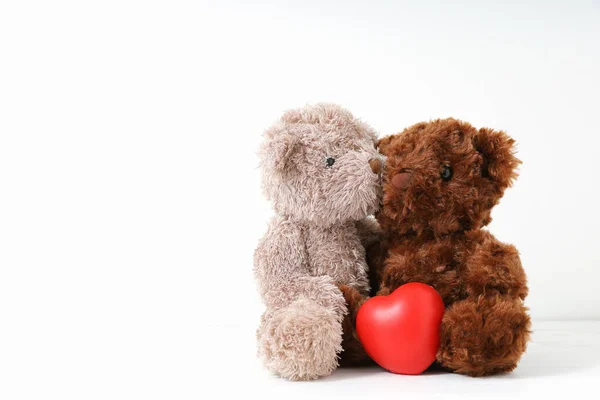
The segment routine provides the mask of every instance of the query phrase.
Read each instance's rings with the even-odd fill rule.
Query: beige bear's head
[[[268,199],[272,201],[276,212],[297,221],[303,221],[323,226],[360,219],[376,211],[381,200],[381,172],[383,165],[383,158],[376,149],[376,135],[372,128],[352,116],[350,112],[334,104],[317,104],[286,112],[276,124],[266,130],[260,152],[261,165],[263,177],[263,189]]]

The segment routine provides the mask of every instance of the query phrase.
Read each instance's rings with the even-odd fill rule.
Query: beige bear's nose
[[[369,164],[372,170],[375,174],[379,174],[379,173],[381,170],[381,161],[378,159],[370,159],[369,162]]]

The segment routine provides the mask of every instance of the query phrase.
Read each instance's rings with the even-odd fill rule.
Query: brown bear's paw
[[[358,337],[356,330],[356,316],[361,306],[367,299],[361,295],[359,291],[352,287],[345,285],[338,285],[343,294],[348,308],[348,314],[345,315],[342,324],[343,332],[342,351],[340,359],[340,367],[366,365],[373,363],[363,347]]]
[[[348,367],[369,365],[374,363],[368,355],[358,337],[355,327],[351,326],[349,322],[347,315],[343,323],[343,337],[342,346],[343,350],[340,356],[340,362],[339,360],[340,367]]]
[[[258,331],[258,337],[259,355],[270,370],[279,375],[290,380],[310,380],[329,375],[338,367],[338,355],[342,350],[342,328],[340,317],[334,310],[323,307],[308,299],[299,299],[287,307],[266,314]]]
[[[344,298],[350,319],[351,323],[354,325],[358,311],[362,305],[367,299],[355,288],[341,283],[338,287],[342,293]]]
[[[437,357],[441,365],[455,372],[472,376],[482,376],[511,371],[516,367],[519,360],[526,348],[530,333],[530,319],[521,301],[498,298],[486,298],[480,297],[476,299],[467,299],[453,304],[445,313],[440,331],[441,341]]]

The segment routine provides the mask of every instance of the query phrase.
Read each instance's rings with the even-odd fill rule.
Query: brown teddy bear
[[[441,342],[437,357],[441,366],[458,373],[474,376],[481,376],[513,370],[526,348],[530,333],[530,319],[522,302],[528,293],[526,278],[516,247],[499,241],[483,227],[491,222],[490,212],[516,177],[516,168],[520,162],[514,155],[514,141],[503,132],[485,128],[477,129],[465,122],[453,119],[443,119],[413,125],[400,133],[379,140],[379,150],[387,158],[385,175],[383,205],[376,215],[385,236],[378,244],[369,248],[369,262],[374,271],[374,290],[380,295],[386,295],[407,282],[422,282],[433,286],[443,298],[446,308],[441,328]]]
[[[340,107],[332,104],[319,104],[288,111],[265,132],[260,154],[264,192],[273,205],[276,213],[254,254],[255,274],[261,296],[266,306],[257,334],[259,354],[268,368],[279,375],[292,380],[309,380],[330,374],[340,364],[349,364],[368,359],[356,337],[353,323],[358,302],[369,293],[369,281],[364,247],[377,239],[377,222],[366,217],[375,212],[382,199],[381,176],[383,158],[376,149],[376,135],[371,128]]]

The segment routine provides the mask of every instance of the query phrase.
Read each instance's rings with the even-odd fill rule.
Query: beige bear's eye
[[[326,159],[326,163],[327,167],[331,167],[335,162],[335,159],[331,157],[330,157]]]

